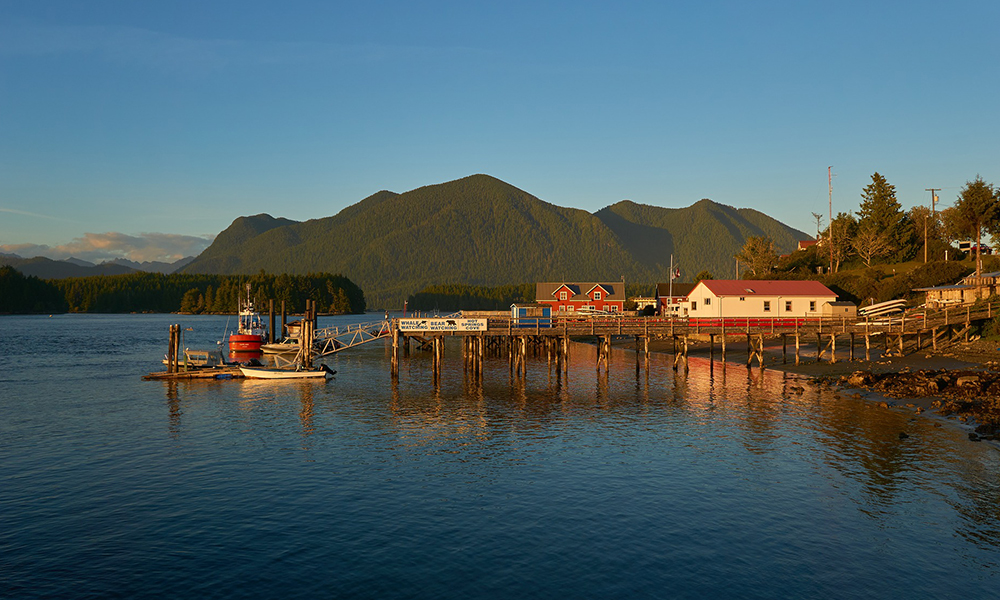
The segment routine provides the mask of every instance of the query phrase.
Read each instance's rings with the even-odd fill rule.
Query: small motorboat
[[[313,369],[288,369],[246,366],[240,366],[240,370],[245,378],[260,379],[331,379],[336,372],[324,364],[320,364],[319,368]]]
[[[302,346],[296,338],[286,338],[285,340],[278,342],[267,344],[263,344],[260,348],[263,353],[268,354],[289,354],[298,352]]]
[[[223,359],[219,353],[206,351],[185,349],[182,356],[178,358],[178,365],[188,367],[209,368],[223,365]],[[162,361],[164,365],[169,365],[169,360],[165,357]]]

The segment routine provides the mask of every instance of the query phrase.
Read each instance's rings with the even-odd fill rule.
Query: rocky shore
[[[885,408],[896,407],[913,409],[918,414],[929,411],[940,416],[960,419],[975,429],[969,433],[970,440],[1000,440],[1000,342],[993,340],[976,340],[971,342],[955,344],[936,352],[925,349],[902,357],[885,357],[874,352],[870,361],[858,360],[850,361],[846,352],[834,363],[816,359],[816,347],[802,353],[799,366],[793,363],[793,357],[783,356],[780,343],[765,346],[765,368],[798,374],[813,378],[818,384],[834,386],[843,389],[869,392],[869,398]],[[732,363],[746,362],[746,344],[728,343],[727,360]],[[689,349],[689,355],[707,358],[710,353],[707,344],[696,344]],[[666,341],[651,343],[651,351],[671,353],[673,345]],[[720,348],[716,343],[715,358],[720,360]]]
[[[919,414],[927,409],[934,409],[939,414],[946,417],[956,415],[975,424],[975,431],[969,434],[972,440],[1000,440],[1000,372],[975,370],[955,370],[941,369],[897,372],[893,373],[873,373],[869,371],[859,371],[836,378],[832,381],[841,387],[871,391],[885,398],[906,400],[905,406],[912,408]],[[881,405],[888,407],[888,402],[882,400]],[[821,381],[831,379],[824,376]]]

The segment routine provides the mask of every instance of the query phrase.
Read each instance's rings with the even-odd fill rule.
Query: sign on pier
[[[399,332],[432,332],[487,331],[487,319],[461,318],[427,318],[425,319],[400,319],[399,324]]]

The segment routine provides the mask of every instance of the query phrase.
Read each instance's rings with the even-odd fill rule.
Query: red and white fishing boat
[[[267,340],[267,328],[260,316],[255,310],[250,295],[250,286],[248,283],[245,302],[240,300],[237,331],[229,335],[228,342],[230,353],[261,353],[261,347]]]

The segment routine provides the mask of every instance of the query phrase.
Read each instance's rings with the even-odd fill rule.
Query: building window
[[[693,311],[697,310],[697,301],[692,301],[691,304],[691,310]]]
[[[793,302],[785,300],[785,309],[783,309],[787,312],[791,312],[792,310],[792,303]]]
[[[600,291],[596,291],[595,290],[593,299],[596,301],[600,300],[602,299],[602,295]]]
[[[707,298],[707,296],[704,300],[703,304],[706,306],[710,306],[711,302],[711,298]]]
[[[740,297],[739,300],[741,302],[745,301],[745,297]]]
[[[763,304],[763,311],[766,312],[770,312],[771,308],[771,302],[769,301],[764,301]]]
[[[809,306],[809,311],[811,312],[815,312],[816,310],[816,301],[810,301]]]
[[[609,311],[612,312],[618,312],[618,306],[613,304],[611,305],[609,305]]]
[[[567,292],[564,290],[559,292],[559,299],[562,301],[566,301],[567,299]]]
[[[568,313],[569,312],[573,312],[575,309],[576,308],[572,305],[568,305],[566,309]]]

